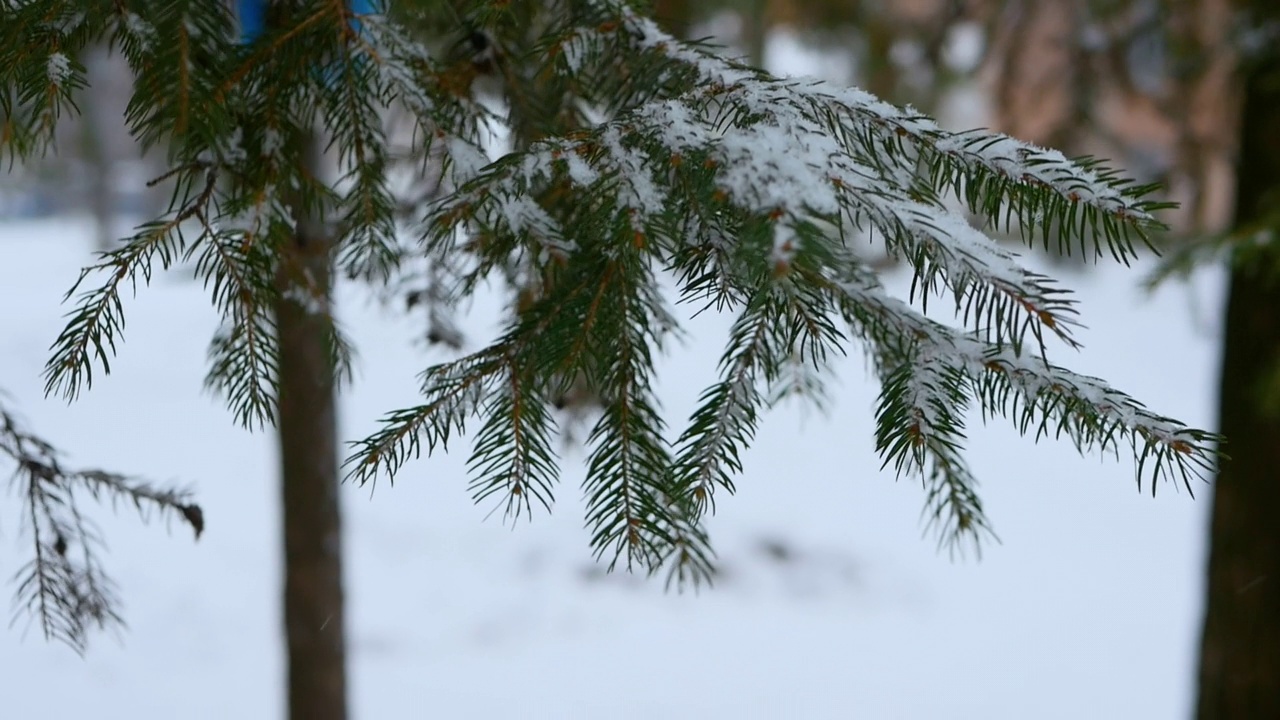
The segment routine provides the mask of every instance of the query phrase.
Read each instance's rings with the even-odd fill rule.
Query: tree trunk
[[[678,38],[688,38],[690,28],[692,24],[693,16],[690,0],[656,0],[651,4],[653,17],[665,31]]]
[[[83,125],[81,148],[87,168],[88,188],[88,204],[96,226],[96,250],[103,252],[109,251],[117,239],[115,234],[116,188],[114,154],[111,147],[116,128],[112,126],[120,117],[112,113],[114,103],[112,81],[116,68],[107,46],[98,44],[87,49],[85,61],[88,86],[82,96],[84,110],[80,118]]]
[[[288,707],[291,720],[345,720],[347,713],[345,662],[345,631],[339,491],[335,372],[331,349],[331,321],[327,308],[331,285],[331,240],[322,224],[304,216],[299,209],[295,240],[283,253],[278,281],[282,290],[276,312],[280,350],[278,416],[283,493],[284,564],[284,621],[287,639]],[[319,141],[313,138],[307,150],[312,169],[318,167]]]
[[[768,0],[747,0],[741,9],[743,22],[742,31],[742,41],[746,55],[747,63],[758,68],[764,68],[768,33],[770,28],[769,17],[769,5]]]
[[[1228,440],[1224,449],[1231,458],[1221,463],[1214,490],[1208,571],[1207,605],[1202,639],[1197,716],[1200,720],[1243,720],[1280,718],[1280,391],[1280,284],[1274,270],[1280,259],[1274,251],[1266,251],[1256,260],[1233,264],[1226,314],[1219,402],[1219,428]],[[1272,247],[1277,243],[1275,221],[1280,204],[1280,54],[1271,50],[1263,61],[1247,66],[1237,176],[1236,227],[1251,231],[1268,222]],[[1280,21],[1280,5],[1271,0],[1253,0],[1254,21]]]

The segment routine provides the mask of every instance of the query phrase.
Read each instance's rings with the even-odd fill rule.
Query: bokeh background
[[[968,457],[999,539],[979,558],[951,558],[923,531],[921,488],[882,469],[873,448],[873,408],[878,387],[860,356],[839,361],[825,408],[788,405],[766,417],[734,497],[721,499],[711,525],[722,567],[717,584],[696,594],[665,592],[660,580],[603,571],[587,550],[572,446],[554,514],[512,527],[469,500],[463,455],[413,462],[392,485],[344,489],[352,717],[547,718],[1187,718],[1193,705],[1202,608],[1209,486],[1139,493],[1129,458],[1081,457],[1068,442],[1020,438],[1010,423],[972,417]],[[103,51],[95,61],[82,119],[64,126],[57,157],[0,174],[0,385],[24,419],[78,462],[194,485],[209,525],[195,545],[185,527],[142,526],[126,507],[98,514],[125,603],[128,630],[96,639],[85,657],[46,642],[21,618],[0,637],[0,700],[5,718],[271,718],[283,715],[277,460],[271,433],[248,434],[202,386],[207,344],[218,320],[198,282],[181,270],[160,276],[129,305],[126,339],[112,373],[72,406],[42,397],[41,371],[65,310],[61,299],[91,255],[161,208],[168,196],[144,185],[160,163],[134,147],[122,127],[129,80],[122,64]],[[782,75],[809,75],[857,85],[936,114],[946,128],[998,127],[1037,142],[1113,157],[1138,178],[1163,181],[1185,209],[1170,216],[1174,238],[1222,226],[1230,210],[1230,90],[1208,66],[1170,88],[1162,73],[1173,51],[1160,3],[754,0],[699,3],[664,0],[654,9],[667,26],[689,38],[707,38]],[[1198,427],[1213,427],[1225,273],[1211,266],[1149,290],[1154,257],[1131,267],[1069,261],[1028,252],[1030,264],[1079,292],[1085,349],[1058,361],[1105,379],[1159,411]],[[447,351],[427,345],[422,320],[352,284],[339,286],[337,307],[357,349],[356,380],[342,395],[341,435],[363,438],[383,412],[412,402],[416,374]],[[690,340],[664,357],[658,377],[667,416],[686,417],[713,376],[730,318],[703,316],[689,321]],[[23,540],[12,494],[0,504],[0,575],[12,576]],[[480,296],[467,320],[467,348],[479,347],[498,327],[504,297]],[[889,285],[906,293],[908,271],[886,266]],[[1174,118],[1160,104],[1184,99]]]

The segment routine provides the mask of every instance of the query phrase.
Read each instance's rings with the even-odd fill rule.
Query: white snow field
[[[512,529],[467,498],[463,451],[410,464],[394,486],[344,489],[353,718],[375,718],[1178,718],[1187,716],[1192,696],[1209,487],[1201,484],[1196,500],[1166,484],[1155,497],[1136,491],[1132,461],[1079,456],[1068,442],[1021,440],[1008,423],[972,420],[968,456],[1002,544],[988,543],[982,560],[952,560],[922,533],[920,483],[881,472],[872,444],[875,386],[857,352],[839,366],[828,415],[790,405],[766,417],[735,497],[721,496],[712,528],[724,572],[717,587],[694,594],[663,593],[661,579],[601,574],[591,560],[581,517],[579,455],[569,451],[555,513]],[[128,507],[98,512],[130,626],[121,636],[97,636],[84,659],[19,624],[0,633],[0,716],[9,719],[236,720],[283,717],[276,462],[272,436],[240,430],[220,403],[202,390],[206,345],[216,322],[203,290],[183,272],[162,275],[127,306],[126,337],[112,371],[75,405],[42,398],[41,366],[61,325],[61,296],[88,258],[93,234],[87,222],[60,220],[0,225],[0,384],[31,427],[70,453],[71,461],[195,485],[209,525],[198,544],[184,526],[141,525]],[[1156,410],[1201,427],[1211,426],[1222,276],[1212,271],[1148,297],[1137,288],[1144,264],[1128,270],[1105,262],[1084,274],[1048,267],[1080,292],[1085,351],[1057,353],[1057,362],[1110,381]],[[411,339],[420,330],[348,285],[340,292],[341,317],[359,349],[357,382],[343,397],[343,435],[350,440],[368,431],[380,413],[415,402],[415,375],[434,358]],[[666,358],[659,375],[667,416],[677,432],[713,373],[730,319],[705,316],[692,324],[689,344]],[[9,579],[26,553],[13,492],[0,501],[0,575]],[[495,301],[479,302],[471,326],[473,345],[494,329]]]

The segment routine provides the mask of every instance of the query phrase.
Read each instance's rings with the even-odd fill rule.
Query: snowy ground
[[[1166,485],[1156,498],[1136,493],[1130,462],[1078,457],[1069,445],[1023,441],[1005,424],[973,428],[970,459],[1002,544],[989,546],[982,561],[952,562],[919,532],[920,487],[879,471],[871,440],[875,387],[858,358],[843,364],[829,416],[789,408],[768,416],[735,497],[722,501],[713,529],[726,575],[716,589],[696,595],[671,595],[637,577],[600,577],[586,549],[573,457],[555,514],[512,530],[467,500],[462,456],[411,464],[394,487],[346,491],[354,717],[867,718],[1180,718],[1189,713],[1198,625],[1207,489],[1194,500]],[[0,383],[33,426],[82,462],[196,484],[208,521],[208,533],[194,545],[186,528],[140,527],[128,513],[102,515],[131,628],[119,638],[99,637],[85,660],[18,627],[0,633],[0,693],[6,718],[52,720],[75,717],[213,720],[282,716],[275,455],[270,435],[246,435],[200,386],[214,317],[199,286],[176,274],[162,277],[128,306],[127,337],[114,373],[74,406],[41,399],[39,373],[60,323],[59,298],[89,254],[88,225],[65,221],[0,224]],[[1221,277],[1213,273],[1146,299],[1135,286],[1140,271],[1105,265],[1065,280],[1082,292],[1086,350],[1065,364],[1110,380],[1158,410],[1200,426],[1210,426]],[[413,401],[414,375],[427,363],[407,321],[391,319],[349,287],[341,298],[345,322],[360,348],[358,384],[344,396],[344,435],[357,438],[382,411]],[[665,361],[662,390],[671,419],[684,419],[713,371],[727,319],[700,320],[688,347]],[[0,503],[0,575],[11,577],[21,548],[13,497]]]

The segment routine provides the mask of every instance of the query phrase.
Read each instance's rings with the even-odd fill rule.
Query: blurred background
[[[1010,424],[971,418],[969,458],[1001,543],[988,545],[981,560],[948,558],[922,530],[920,488],[881,469],[872,441],[876,383],[856,355],[840,364],[825,408],[786,406],[766,418],[734,497],[722,500],[711,526],[723,569],[715,587],[695,595],[664,593],[660,582],[602,571],[587,550],[572,446],[555,514],[512,529],[469,500],[463,456],[422,459],[373,493],[344,487],[352,717],[989,718],[1182,718],[1194,715],[1212,494],[1161,487],[1155,498],[1137,492],[1129,459],[1080,457],[1069,444],[1020,438]],[[161,276],[130,305],[127,338],[114,371],[73,407],[42,398],[40,373],[65,311],[60,300],[94,252],[165,209],[168,191],[145,183],[163,172],[161,153],[143,154],[123,128],[131,80],[124,61],[103,49],[91,55],[80,117],[62,122],[56,154],[0,177],[0,384],[32,426],[80,462],[194,484],[210,528],[197,546],[103,509],[100,520],[130,627],[118,637],[99,637],[83,659],[18,624],[0,637],[0,690],[9,718],[266,718],[283,716],[277,456],[269,433],[248,434],[202,386],[207,342],[218,321],[198,283],[180,271]],[[671,33],[712,43],[781,75],[816,76],[918,107],[952,130],[986,126],[1076,155],[1104,156],[1141,182],[1160,182],[1181,208],[1164,216],[1171,233],[1156,240],[1175,257],[1232,225],[1241,100],[1238,17],[1227,0],[656,0],[652,12]],[[1151,290],[1145,280],[1162,269],[1153,258],[1129,268],[1028,252],[1028,263],[1079,291],[1085,350],[1058,362],[1116,385],[1158,411],[1198,427],[1215,428],[1227,274],[1219,264],[1181,265],[1178,277]],[[357,348],[356,381],[341,397],[342,439],[364,437],[381,414],[416,398],[415,374],[449,351],[426,344],[421,318],[385,305],[363,287],[339,284],[337,306]],[[713,375],[730,319],[703,316],[690,321],[691,341],[666,356],[658,376],[668,417],[686,417]],[[480,296],[466,322],[471,350],[498,329],[504,299]],[[5,503],[0,520],[0,574],[13,575],[19,524]],[[910,274],[890,267],[889,285],[905,289]]]

